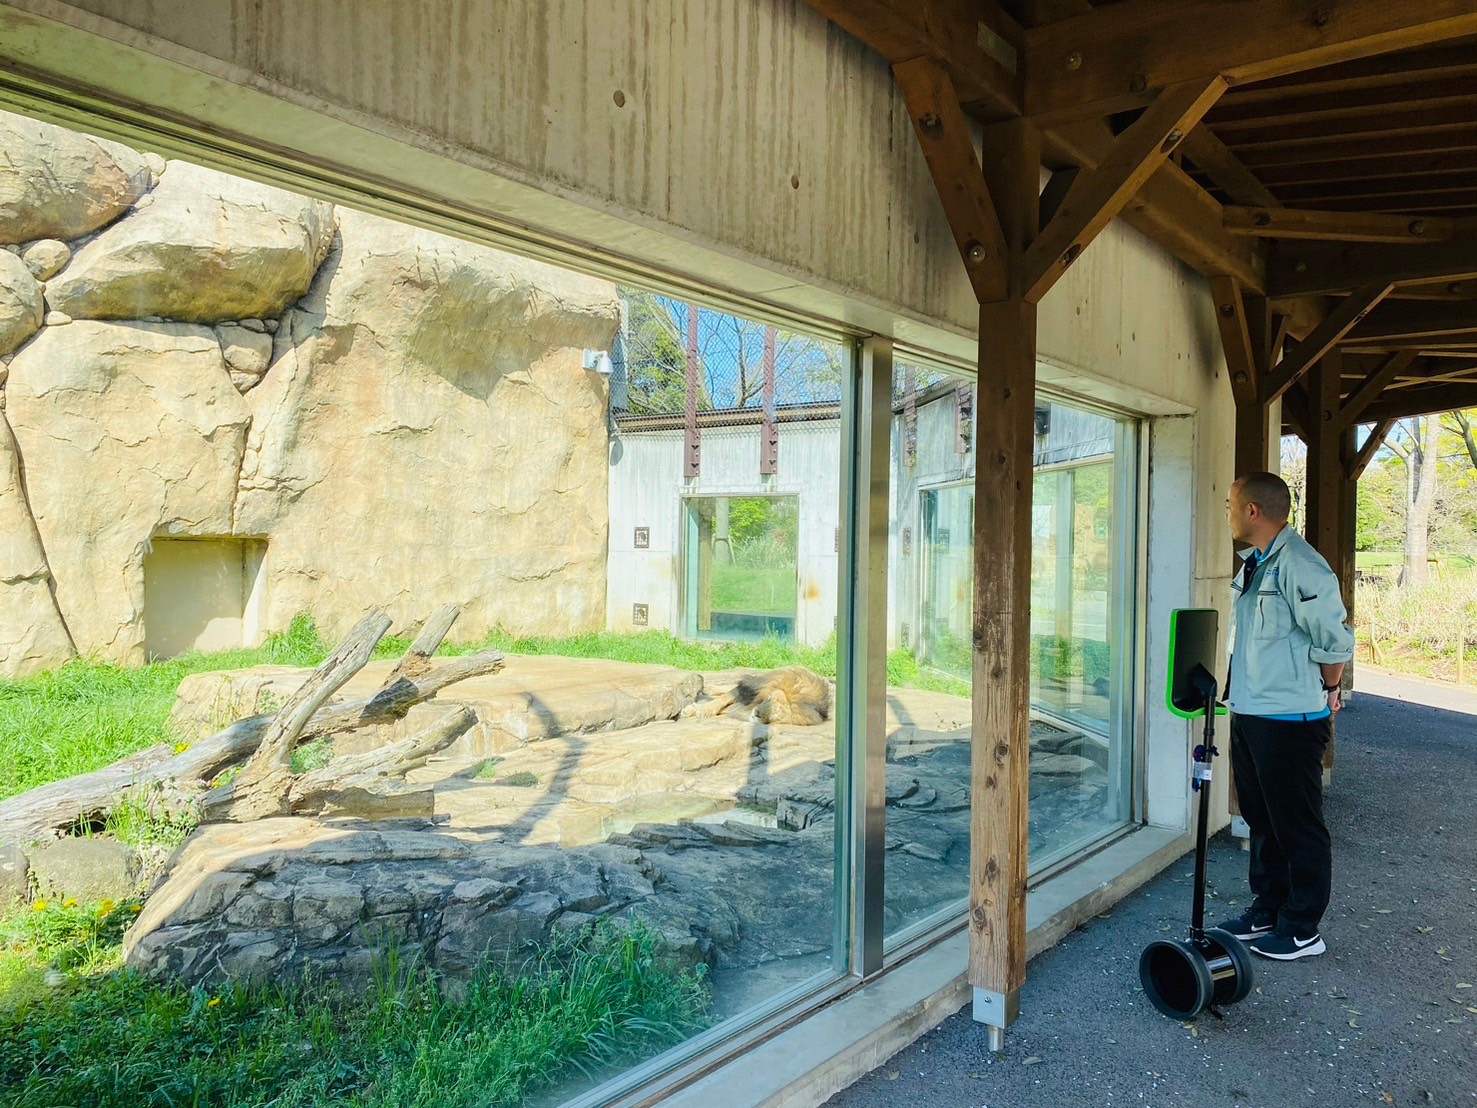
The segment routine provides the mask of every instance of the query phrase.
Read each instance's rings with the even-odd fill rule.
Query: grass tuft
[[[654,934],[639,925],[620,932],[610,925],[556,940],[514,976],[485,964],[469,983],[454,989],[396,953],[380,959],[368,989],[350,991],[321,980],[290,988],[229,986],[213,992],[151,982],[118,967],[118,940],[134,906],[79,909],[47,905],[0,923],[0,1108],[53,1108],[82,1104],[99,1108],[206,1104],[220,1108],[297,1108],[331,1103],[356,1108],[446,1108],[518,1104],[531,1094],[653,1054],[706,1026],[709,988],[701,973],[677,971],[662,961]]]

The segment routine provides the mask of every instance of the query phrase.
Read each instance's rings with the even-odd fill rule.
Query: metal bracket
[[[987,1025],[1002,1032],[1019,1018],[1019,990],[1003,993],[974,986],[972,992],[973,996],[972,1015],[973,1020]]]

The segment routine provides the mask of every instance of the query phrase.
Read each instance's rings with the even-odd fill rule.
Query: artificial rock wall
[[[145,660],[144,560],[156,538],[264,538],[262,631],[284,628],[299,611],[313,612],[325,634],[339,634],[371,606],[384,605],[404,630],[447,601],[464,605],[457,632],[472,637],[498,626],[522,634],[565,634],[604,627],[607,476],[606,381],[582,368],[582,349],[609,347],[619,321],[615,287],[524,259],[0,112],[0,417],[0,677],[35,672],[81,654],[130,665]]]

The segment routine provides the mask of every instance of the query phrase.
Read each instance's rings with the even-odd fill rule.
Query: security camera
[[[603,376],[610,376],[612,372],[612,363],[608,351],[585,349],[583,355],[583,368],[594,371]]]

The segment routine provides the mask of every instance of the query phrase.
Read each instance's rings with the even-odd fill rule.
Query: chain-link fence
[[[838,405],[848,354],[842,345],[779,327],[747,320],[639,289],[622,288],[622,331],[613,355],[612,406],[617,417],[683,415],[690,400],[696,412],[756,412]]]

